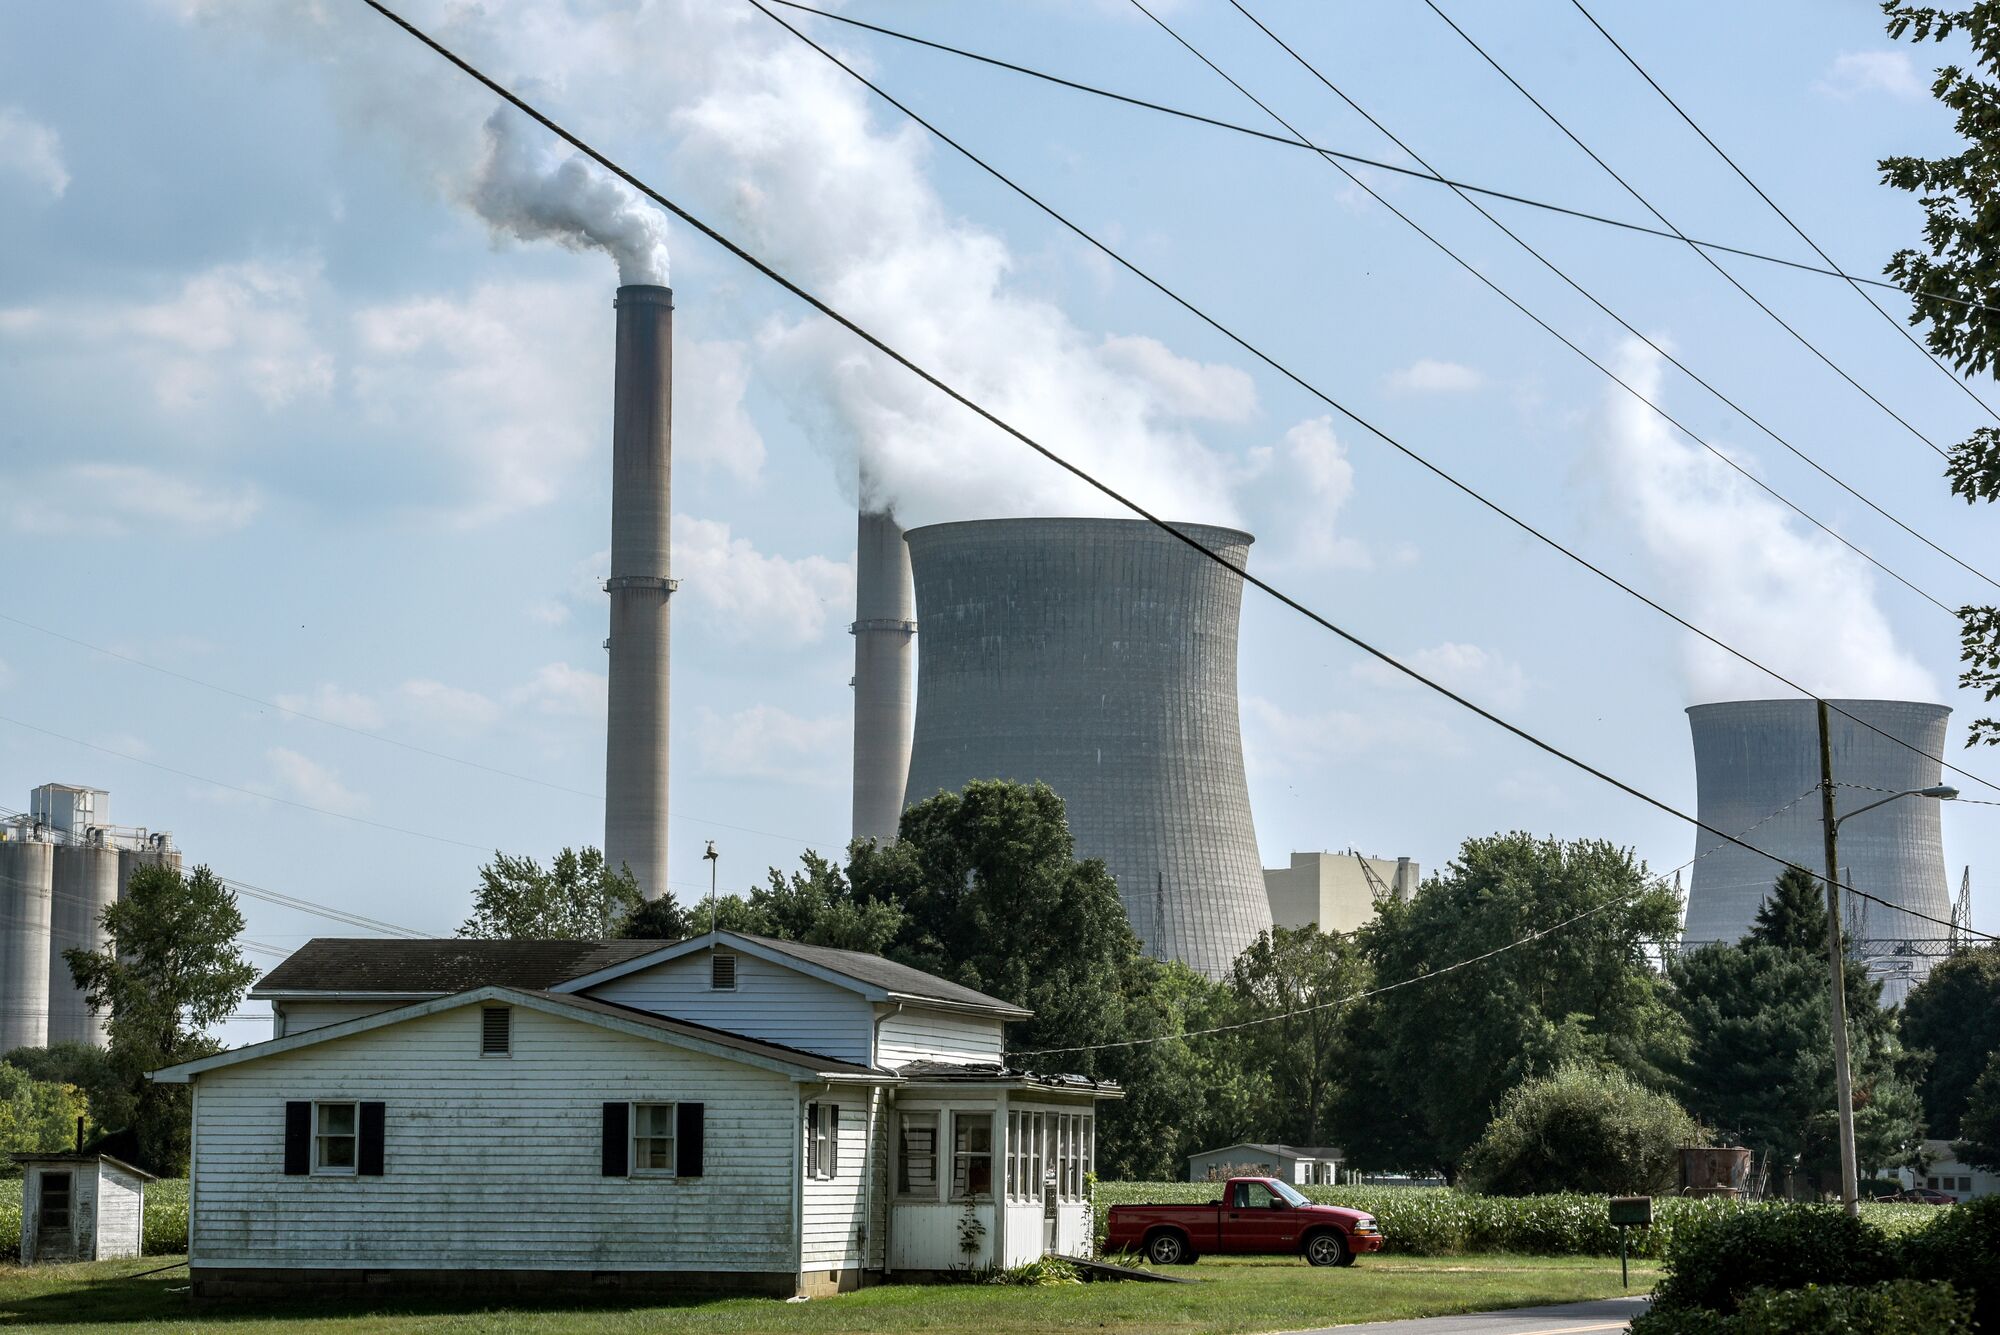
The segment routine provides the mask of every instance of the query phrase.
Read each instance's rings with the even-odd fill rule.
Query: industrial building
[[[1293,852],[1288,867],[1263,869],[1263,878],[1274,926],[1297,929],[1311,924],[1323,931],[1351,932],[1375,917],[1377,905],[1386,899],[1407,900],[1415,894],[1421,877],[1418,864],[1410,858],[1383,859],[1367,857],[1351,849],[1345,852]]]
[[[51,782],[31,790],[29,811],[0,824],[0,1052],[61,1042],[104,1043],[104,1019],[91,1011],[63,956],[68,949],[99,949],[109,943],[101,928],[102,911],[125,896],[133,873],[150,862],[181,866],[169,833],[111,825],[107,791]]]
[[[915,701],[915,639],[917,626],[910,560],[904,532],[888,509],[869,508],[868,484],[864,473],[857,537],[856,618],[849,629],[854,636],[852,822],[853,839],[891,842],[897,837],[907,782]]]
[[[907,536],[923,638],[906,804],[986,778],[1045,782],[1065,800],[1078,856],[1102,858],[1115,878],[1131,925],[1149,951],[1218,978],[1271,921],[1244,772],[1237,695],[1237,644],[1243,579],[1148,522],[1116,519],[1030,518],[949,523],[911,529]],[[1242,568],[1252,536],[1226,528],[1181,523],[1173,527]]]
[[[1740,838],[1762,854],[1698,830],[1683,936],[1686,945],[1736,941],[1746,934],[1786,861],[1818,871],[1825,862],[1817,708],[1811,698],[1719,702],[1688,708],[1696,767],[1699,822]],[[1848,813],[1888,795],[1939,785],[1949,708],[1915,701],[1831,700],[1829,731],[1836,813]],[[1947,923],[1953,911],[1942,848],[1940,802],[1911,795],[1843,821],[1838,835],[1842,883]],[[1942,954],[1947,928],[1898,909],[1869,904],[1849,917],[1856,950],[1885,981],[1884,1002],[1895,1003],[1928,974],[1932,959]]]

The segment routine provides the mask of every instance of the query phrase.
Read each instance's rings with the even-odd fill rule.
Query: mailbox
[[[1653,1221],[1653,1202],[1650,1196],[1610,1197],[1609,1204],[1609,1222],[1614,1226],[1622,1228],[1639,1227],[1650,1227]]]

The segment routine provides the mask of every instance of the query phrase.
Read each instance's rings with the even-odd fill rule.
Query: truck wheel
[[[1353,1256],[1338,1233],[1330,1231],[1322,1231],[1312,1235],[1307,1239],[1304,1248],[1306,1258],[1312,1266],[1344,1266],[1352,1264]]]
[[[1174,1265],[1186,1263],[1193,1258],[1184,1236],[1176,1232],[1168,1230],[1155,1233],[1146,1242],[1146,1255],[1156,1265]]]

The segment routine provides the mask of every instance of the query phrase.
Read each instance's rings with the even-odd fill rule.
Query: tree
[[[1884,271],[1912,298],[1911,325],[1926,324],[1925,338],[1932,351],[1967,375],[1990,371],[2000,353],[2000,325],[1991,312],[2000,305],[2000,122],[1993,114],[2000,88],[2000,0],[1978,0],[1961,10],[1890,0],[1884,5],[1890,37],[1940,41],[1956,30],[1969,39],[1971,65],[1949,65],[1937,71],[1932,95],[1957,114],[1956,130],[1965,142],[1961,152],[1937,159],[1898,155],[1879,162],[1885,184],[1917,195],[1925,212],[1924,250],[1905,248],[1894,255]],[[2000,428],[1981,427],[1950,450],[1945,471],[1952,492],[1970,504],[2000,498]],[[1980,690],[1988,702],[2000,695],[2000,610],[1992,606],[1961,607],[1962,687]],[[2000,743],[2000,720],[1984,718],[1971,723],[1967,742]]]
[[[1471,1189],[1489,1194],[1522,1195],[1567,1191],[1617,1195],[1646,1194],[1669,1187],[1675,1177],[1679,1148],[1702,1141],[1702,1127],[1669,1096],[1645,1088],[1623,1073],[1582,1065],[1566,1065],[1551,1075],[1524,1082],[1503,1096],[1498,1114],[1465,1158],[1462,1181]]]
[[[1367,988],[1369,965],[1352,938],[1309,925],[1298,929],[1277,928],[1258,937],[1233,964],[1230,981],[1239,1019],[1263,1021],[1238,1031],[1232,1047],[1242,1067],[1264,1073],[1262,1106],[1255,1111],[1259,1135],[1295,1145],[1327,1145],[1333,1142],[1331,1107],[1333,1093],[1348,1066],[1341,1007],[1328,1004]]]
[[[487,939],[588,939],[606,936],[642,903],[635,879],[627,868],[607,869],[601,850],[587,846],[580,853],[565,846],[546,872],[534,858],[512,856],[496,851],[493,861],[480,867],[481,884],[474,897],[474,912],[459,929],[458,936]]]
[[[1970,1091],[1966,1110],[1959,1125],[1962,1139],[1954,1145],[1954,1153],[1963,1161],[1988,1170],[2000,1172],[2000,1051],[1991,1052],[1985,1069]]]
[[[82,1092],[88,1101],[91,1121],[99,1127],[116,1130],[129,1126],[133,1113],[133,1097],[110,1054],[96,1045],[68,1040],[44,1048],[22,1047],[5,1054],[0,1063],[16,1068],[37,1081],[73,1086]]]
[[[134,1129],[145,1167],[166,1175],[184,1175],[188,1161],[190,1110],[188,1086],[152,1083],[146,1073],[221,1050],[205,1031],[234,1011],[258,973],[235,944],[245,925],[234,895],[204,866],[185,876],[172,866],[151,865],[134,872],[125,898],[105,909],[101,920],[111,942],[103,951],[67,950],[64,955],[74,978],[93,1008],[108,1016],[108,1055],[134,1098]]]
[[[1958,1135],[1974,1082],[1980,1078],[1992,1053],[2000,1050],[2000,945],[1988,945],[1965,951],[1941,961],[1924,982],[1911,991],[1902,1008],[1901,1033],[1904,1045],[1928,1059],[1920,1087],[1924,1116],[1935,1135],[1948,1139]]]
[[[695,933],[693,918],[669,892],[656,899],[643,901],[627,913],[615,934],[620,938],[639,939],[681,940]]]
[[[95,1125],[88,1116],[88,1102],[84,1093],[72,1085],[37,1079],[11,1064],[0,1064],[0,1153],[65,1151],[74,1147],[79,1118],[84,1121],[84,1136],[94,1135]]]
[[[1465,841],[1457,858],[1406,902],[1388,901],[1357,935],[1378,984],[1408,980],[1488,952],[1505,951],[1412,987],[1390,991],[1349,1012],[1347,1040],[1353,1071],[1336,1098],[1336,1119],[1353,1162],[1384,1167],[1437,1170],[1454,1177],[1462,1157],[1484,1131],[1502,1096],[1516,1085],[1573,1061],[1626,1069],[1647,1084],[1663,1084],[1682,1043],[1679,1023],[1666,1005],[1664,982],[1648,963],[1649,944],[1678,932],[1680,908],[1674,892],[1650,879],[1628,851],[1601,840],[1562,841],[1512,833]],[[1534,932],[1568,924],[1531,941]]]

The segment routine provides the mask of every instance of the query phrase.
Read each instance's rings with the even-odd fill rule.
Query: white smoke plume
[[[1150,347],[1137,356],[1129,336],[1086,331],[1015,276],[1015,257],[1002,237],[949,210],[927,177],[931,147],[921,131],[870,103],[865,89],[750,7],[693,0],[484,0],[477,5],[411,0],[409,15],[509,84],[534,88],[536,98],[764,257],[967,394],[1167,517],[1235,523],[1231,465],[1197,435],[1190,422],[1240,420],[1254,410],[1254,390],[1240,372]],[[1120,508],[819,318],[787,302],[754,342],[753,382],[776,388],[851,491],[862,456],[903,523],[1018,514],[1121,514]],[[516,236],[557,235],[548,207],[558,186],[608,184],[530,148],[536,130],[493,115],[493,100],[358,5],[268,4],[261,0],[172,0],[186,14],[221,28],[260,32],[278,61],[320,63],[335,105],[375,145],[399,144],[418,171]],[[620,223],[579,225],[570,236],[628,237],[629,214],[613,210]],[[683,322],[720,326],[733,312],[697,313],[684,295]]]
[[[485,122],[487,153],[466,200],[497,234],[528,241],[552,240],[572,250],[603,250],[617,261],[621,284],[668,284],[667,217],[621,182],[573,152],[552,161],[547,133],[510,107],[500,106]]]
[[[1930,675],[1902,648],[1876,599],[1875,571],[1853,552],[1804,522],[1704,450],[1679,436],[1646,406],[1616,387],[1607,390],[1603,459],[1608,488],[1656,567],[1660,600],[1711,633],[1818,694],[1930,701],[1940,699]],[[1691,703],[1789,695],[1784,685],[1707,643],[1689,635],[1682,668]],[[1663,360],[1637,340],[1628,340],[1619,355],[1620,375],[1653,402],[1660,402]]]

